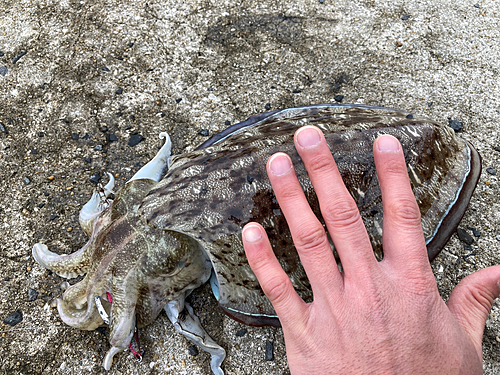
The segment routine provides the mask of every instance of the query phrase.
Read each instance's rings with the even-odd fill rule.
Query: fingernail
[[[290,159],[286,154],[278,153],[280,154],[273,155],[269,163],[270,163],[270,169],[274,175],[279,176],[281,176],[285,174],[292,169],[292,164]]]
[[[317,128],[313,127],[305,127],[297,130],[297,141],[299,145],[303,148],[310,148],[314,147],[320,143],[321,137]]]
[[[261,239],[262,235],[260,230],[257,226],[253,225],[248,225],[250,226],[247,226],[243,229],[242,234],[246,242],[248,242],[252,243],[257,242]]]
[[[398,140],[394,137],[390,135],[384,135],[377,138],[377,149],[381,152],[395,152],[399,151],[400,147]]]

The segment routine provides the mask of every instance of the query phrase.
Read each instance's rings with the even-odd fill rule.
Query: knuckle
[[[462,288],[461,292],[463,293],[464,299],[468,302],[467,305],[473,307],[477,310],[482,312],[488,314],[495,299],[495,297],[487,287],[479,285],[462,285],[461,288]]]
[[[302,190],[294,187],[288,186],[283,186],[280,188],[275,190],[275,193],[277,197],[280,202],[293,202],[297,201],[302,198],[304,198],[304,194]]]
[[[310,251],[322,248],[329,245],[327,237],[325,231],[322,226],[318,224],[312,227],[308,226],[304,226],[297,235],[294,241],[297,248],[303,251]]]
[[[385,210],[386,214],[401,225],[405,225],[411,227],[417,226],[421,227],[421,218],[420,211],[416,202],[413,197],[411,198],[400,198],[396,200],[391,200],[391,202],[387,203]]]
[[[292,290],[291,284],[288,280],[281,277],[273,277],[268,280],[264,288],[265,293],[273,305],[285,305],[290,298]]]
[[[311,157],[309,160],[305,161],[305,165],[308,171],[309,172],[320,175],[325,174],[330,174],[336,170],[333,158],[321,154]]]
[[[381,172],[385,175],[394,176],[407,179],[407,173],[408,175],[406,164],[402,163],[400,163],[392,159],[384,163],[381,168]]]
[[[336,227],[348,228],[348,229],[357,224],[361,219],[359,211],[356,205],[350,196],[345,199],[338,199],[332,200],[324,210],[322,210],[322,215],[326,222]]]

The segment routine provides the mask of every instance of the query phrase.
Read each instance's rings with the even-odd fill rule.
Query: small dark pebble
[[[44,133],[43,132],[39,132],[38,135],[40,137],[44,137]]]
[[[23,320],[23,315],[21,311],[19,310],[18,310],[6,318],[5,318],[3,322],[12,326],[14,326],[19,323]]]
[[[175,99],[176,103],[180,103],[182,100],[182,98],[179,98]]]
[[[31,182],[29,178],[28,177],[24,177],[23,179],[23,183],[26,185],[29,185]]]
[[[45,206],[45,203],[40,203],[42,204],[38,204],[37,207],[41,209],[42,208]]]
[[[84,161],[90,164],[92,161],[92,159],[88,157],[86,157],[85,156]]]
[[[103,146],[99,144],[98,146],[97,144],[94,148],[95,151],[102,151],[103,147]]]
[[[110,72],[110,69],[106,67],[103,67],[102,70],[106,72]]]
[[[134,44],[134,42],[129,42],[128,45],[129,48],[132,48]]]
[[[474,4],[475,9],[476,8],[480,8],[480,4],[479,3],[475,3],[477,4]]]
[[[117,136],[113,133],[110,133],[109,136],[109,142],[114,142],[118,141],[118,140]]]
[[[98,172],[94,173],[90,178],[89,181],[94,184],[97,185],[101,178],[101,177]]]
[[[474,241],[474,240],[465,230],[461,228],[457,228],[456,232],[460,240],[468,245],[471,245]]]
[[[121,117],[123,114],[121,112],[117,112],[116,115],[117,117]]]
[[[89,134],[84,134],[86,135],[82,137],[82,140],[86,140],[90,139],[90,138]]]
[[[135,121],[136,119],[137,118],[133,115],[130,115],[130,119],[131,121]]]
[[[428,102],[428,107],[430,108],[433,104],[433,102]]]
[[[5,76],[6,76],[6,75],[8,72],[8,68],[5,66],[1,66],[0,69],[0,75]]]
[[[293,92],[291,93],[300,93],[303,91],[301,90],[297,87],[291,91]]]
[[[489,167],[487,169],[486,167],[486,172],[492,175],[496,175],[497,173],[496,169]]]
[[[102,132],[107,132],[108,131],[108,127],[107,126],[103,126],[101,129]]]
[[[30,288],[28,290],[28,301],[30,301],[31,302],[36,300],[38,296],[39,292],[34,289]]]
[[[53,221],[58,218],[58,215],[51,215],[50,217],[50,221]]]
[[[39,84],[39,88],[43,90],[45,89],[45,84],[41,84],[40,86]]]
[[[44,191],[44,196],[49,196],[50,194],[51,193],[45,192]]]
[[[409,114],[405,117],[408,119],[413,119],[414,118],[413,114]]]
[[[0,122],[0,131],[7,134],[8,132],[4,125],[2,125],[4,124]]]
[[[144,139],[145,138],[138,134],[135,134],[131,136],[128,142],[128,145],[131,147],[133,147],[140,143],[140,142],[144,140]]]
[[[72,134],[71,136],[73,140],[78,140],[79,138],[79,134],[77,133],[72,133]]]
[[[203,129],[199,131],[199,134],[202,136],[209,136],[209,130],[207,129]]]
[[[500,146],[496,147],[495,146],[494,150],[500,152]]]
[[[1,50],[0,52],[0,57],[3,57],[4,55],[4,54]]]
[[[401,18],[401,20],[408,20],[410,17],[410,15],[406,14],[404,14]]]
[[[230,126],[231,124],[232,123],[228,120],[226,120],[225,123],[226,126]]]
[[[470,230],[471,230],[475,238],[476,237],[480,237],[480,231],[478,229],[471,227],[466,227]]]
[[[334,98],[335,101],[339,103],[341,103],[344,98],[344,95],[336,95]]]
[[[163,118],[166,116],[165,113],[160,113],[160,117]]]
[[[208,88],[209,93],[210,92],[214,91],[214,89],[210,87],[211,88]]]
[[[107,328],[106,326],[102,326],[97,328],[96,327],[95,331],[100,333],[102,334],[106,334],[107,332]]]
[[[459,121],[455,120],[453,120],[449,119],[449,125],[455,132],[459,132],[462,131],[463,127],[463,123]]]
[[[268,102],[265,106],[266,111],[267,110],[270,110],[271,108],[270,102],[269,104]]]
[[[273,89],[277,88],[274,86],[269,87],[272,89]]]
[[[472,247],[469,245],[464,245],[464,250],[467,251],[472,251]]]
[[[274,347],[273,348],[273,343],[269,341],[266,341],[265,358],[266,361],[273,361],[274,359],[274,355],[273,351]]]
[[[319,0],[319,3],[322,4],[324,3],[324,0]]]
[[[123,93],[123,89],[122,88],[118,88],[115,92],[115,94],[120,95]]]
[[[255,179],[252,175],[247,175],[247,181],[248,183],[252,183]]]
[[[4,281],[10,281],[10,277],[6,277],[5,276]]]
[[[188,351],[189,355],[193,356],[197,356],[199,353],[198,347],[196,345],[192,345],[188,347]]]
[[[240,330],[236,333],[237,338],[238,337],[243,337],[248,331],[248,330],[244,328]],[[248,176],[247,177],[248,179]]]
[[[24,56],[27,54],[27,51],[25,51],[21,53],[13,58],[12,63],[15,64]]]

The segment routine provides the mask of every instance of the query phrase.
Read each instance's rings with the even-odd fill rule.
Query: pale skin
[[[310,208],[296,177],[290,158],[281,152],[274,155],[267,162],[267,171],[281,208],[286,218],[302,263],[310,281],[314,297],[313,303],[305,303],[298,295],[275,257],[263,228],[257,223],[248,223],[243,230],[243,240],[248,260],[264,291],[272,303],[282,324],[289,366],[292,374],[482,374],[482,338],[484,325],[494,301],[500,293],[500,266],[489,267],[469,275],[456,286],[446,304],[440,297],[428,258],[420,220],[420,213],[411,189],[401,146],[395,138],[384,134],[374,142],[373,150],[382,193],[384,213],[383,228],[384,259],[378,262],[374,256],[368,236],[355,203],[346,189],[322,133],[312,125],[298,130],[295,136],[295,146],[305,165],[319,200],[326,227],[337,249],[343,268],[342,273],[338,269],[324,229]]]

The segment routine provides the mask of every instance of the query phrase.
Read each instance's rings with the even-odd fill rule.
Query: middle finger
[[[303,161],[320,203],[320,209],[330,235],[334,243],[342,264],[345,276],[357,277],[372,268],[377,264],[367,232],[356,204],[346,188],[324,136],[318,128],[313,126],[304,126],[295,133],[295,145],[298,152]]]

